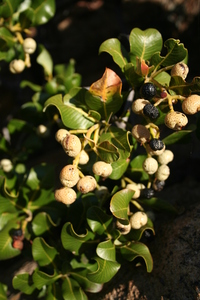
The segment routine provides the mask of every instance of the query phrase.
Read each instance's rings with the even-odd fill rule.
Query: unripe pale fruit
[[[43,138],[49,137],[50,136],[50,132],[49,128],[42,124],[41,124],[37,127],[36,131],[37,135]]]
[[[132,199],[138,199],[140,196],[140,190],[137,184],[135,183],[129,183],[131,184],[127,184],[126,188],[131,190],[135,192],[133,196],[132,195]]]
[[[11,161],[12,160],[6,159],[2,159],[0,162],[0,166],[3,170],[5,172],[9,172],[13,169],[13,165]]]
[[[81,149],[81,142],[79,138],[75,135],[71,134],[69,135],[68,135],[63,139],[62,144],[63,148],[67,155],[71,157],[75,157],[80,153]]]
[[[89,175],[83,177],[78,181],[77,186],[78,191],[79,191],[84,194],[88,193],[92,191],[96,188],[97,184],[95,178]]]
[[[55,191],[54,195],[56,200],[59,202],[61,202],[67,205],[69,205],[73,203],[74,201],[75,203],[76,197],[76,193],[72,188],[66,187],[62,187],[62,188],[55,190]]]
[[[131,229],[131,225],[130,223],[126,225],[122,224],[118,219],[116,222],[116,226],[119,231],[120,231],[122,235],[125,235],[129,233]]]
[[[23,48],[25,53],[31,54],[35,52],[36,48],[37,45],[35,40],[31,38],[26,38],[23,43]]]
[[[149,157],[145,159],[143,163],[143,167],[144,171],[148,173],[150,175],[154,174],[157,170],[158,168],[158,164],[157,160],[151,157]]]
[[[16,59],[12,61],[11,61],[9,65],[9,69],[11,73],[16,74],[20,73],[24,70],[25,66],[25,62],[23,60],[19,59],[18,60]]]
[[[97,161],[97,162],[93,164],[93,168],[92,169],[94,174],[99,175],[97,176],[108,177],[112,172],[112,168],[111,164],[107,163],[103,161]]]
[[[60,173],[60,180],[63,186],[68,187],[72,187],[76,185],[79,180],[79,172],[76,166],[69,164],[62,169]]]
[[[172,151],[170,150],[165,150],[162,154],[158,156],[158,161],[160,164],[164,164],[166,165],[174,159],[174,155]]]
[[[148,129],[144,126],[139,124],[137,125],[136,125],[132,128],[132,132],[131,132],[133,137],[139,142],[141,143],[145,143],[149,141],[150,137],[150,133]]]
[[[148,218],[146,213],[142,212],[138,211],[140,212],[137,212],[130,217],[130,223],[132,228],[135,229],[139,229],[147,224]]]
[[[184,63],[178,63],[176,64],[175,64],[171,70],[171,76],[179,76],[183,78],[185,80],[188,74],[189,70],[188,66]]]
[[[188,121],[188,120],[185,114],[182,113],[177,111],[171,111],[165,116],[165,120],[164,121],[166,126],[171,129],[176,130],[180,130],[185,126],[187,125]]]
[[[65,129],[60,129],[56,132],[55,137],[56,141],[60,143],[62,143],[63,140],[66,136],[70,134],[69,131],[68,131]]]
[[[187,114],[192,115],[196,113],[200,110],[200,96],[195,94],[193,95],[192,95],[188,97],[184,100],[182,104],[182,108],[183,112]]]
[[[155,175],[156,179],[161,181],[165,181],[169,176],[170,174],[170,168],[166,165],[163,165],[159,166],[159,167]]]
[[[89,160],[89,156],[87,152],[85,150],[81,150],[79,158],[79,164],[83,165],[87,164]]]
[[[143,114],[143,109],[145,105],[151,103],[147,100],[143,99],[138,99],[134,101],[133,100],[132,107],[132,111],[136,114]]]

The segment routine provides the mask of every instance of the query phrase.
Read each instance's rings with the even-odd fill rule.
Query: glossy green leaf
[[[187,82],[182,79],[181,77],[177,76],[173,76],[172,78],[171,76],[170,86],[170,90],[172,90],[176,92],[178,94],[188,96],[192,93],[199,93],[200,91],[200,77],[194,77],[192,81],[191,82]]]
[[[33,169],[32,167],[29,173],[26,181],[26,185],[35,191],[36,190],[44,188],[45,189],[52,189],[52,185],[54,184],[54,177],[53,179],[54,171],[54,166],[47,164],[44,163],[40,165],[36,165]]]
[[[145,155],[138,155],[132,160],[131,161],[128,168],[128,173],[132,175],[131,176],[132,180],[134,180],[138,182],[141,182],[149,179],[149,175],[144,171],[142,166],[144,161],[145,160],[147,156]]]
[[[3,27],[1,27],[0,30],[0,40],[2,39],[5,43],[5,47],[3,48],[6,48],[6,46],[10,48],[11,47],[15,44],[16,40],[15,42],[15,38],[7,28]],[[3,50],[2,46],[1,49],[2,50]]]
[[[67,128],[74,129],[87,129],[94,125],[94,121],[93,118],[89,117],[87,113],[80,108],[76,106],[76,101],[74,104],[74,98],[68,99],[64,98],[65,102],[66,103],[63,103],[61,94],[49,98],[45,103],[44,106],[44,111],[45,111],[47,107],[52,105],[56,107],[59,111],[63,123]]]
[[[182,131],[178,131],[174,132],[166,137],[162,140],[165,145],[169,145],[177,143],[182,141],[182,139],[183,139],[190,134],[194,130],[180,130]]]
[[[28,295],[32,294],[35,289],[35,286],[32,281],[31,277],[28,273],[25,273],[21,274],[15,275],[12,281],[13,287],[18,290],[19,290],[24,293]]]
[[[32,277],[34,284],[37,289],[41,289],[44,285],[49,285],[53,283],[63,276],[61,274],[57,274],[54,269],[54,274],[52,275],[47,274],[41,271],[36,269],[33,274]]]
[[[128,207],[134,193],[135,192],[128,189],[124,189],[114,194],[114,195],[111,200],[110,205],[110,209],[112,213],[116,218],[124,220],[128,220]]]
[[[4,284],[0,283],[0,299],[3,300],[7,300],[7,286]]]
[[[104,141],[99,143],[96,147],[98,155],[101,159],[101,160],[106,162],[108,163],[112,163],[113,161],[117,161],[119,157],[119,153],[117,147],[113,145],[110,141],[106,141],[106,140]]]
[[[99,49],[99,53],[105,52],[109,53],[112,57],[115,63],[122,69],[124,68],[128,61],[127,60],[128,54],[123,46],[118,39],[114,38],[112,38],[107,40],[102,43]]]
[[[97,270],[91,273],[88,273],[87,276],[88,279],[93,282],[100,283],[104,283],[109,281],[113,278],[120,268],[121,266],[118,262],[110,261],[102,259],[98,257],[95,259],[97,263]]]
[[[43,238],[38,237],[34,239],[32,245],[32,254],[35,261],[37,261],[40,266],[45,266],[50,264],[54,264],[54,260],[57,254],[58,254],[57,250],[53,247],[47,244]]]
[[[62,287],[62,295],[64,299],[65,300],[86,300],[88,299],[84,292],[83,291],[78,283],[78,282],[73,279],[69,277],[67,277],[63,280]]]
[[[136,57],[140,58],[144,60],[149,60],[154,53],[158,51],[161,51],[163,42],[162,37],[159,31],[155,29],[151,28],[147,29],[143,31],[138,28],[135,28],[131,31],[129,39],[130,43],[130,58],[132,63],[136,66]]]
[[[111,240],[109,240],[99,243],[96,249],[96,252],[99,257],[105,260],[110,261],[116,261],[116,251],[115,246],[112,242]]]
[[[126,260],[131,261],[138,257],[142,257],[144,260],[146,265],[147,271],[147,272],[151,272],[153,268],[153,260],[150,252],[148,248],[145,244],[138,242],[131,242],[131,243],[121,247],[120,250],[121,254],[123,255]]]
[[[32,89],[32,90],[36,92],[40,92],[42,90],[42,86],[35,84],[27,80],[23,80],[22,82],[21,80],[20,87],[21,88],[23,88],[28,87]]]
[[[56,226],[56,225],[52,220],[50,216],[45,212],[39,212],[35,217],[32,222],[32,227],[33,233],[37,236],[39,236],[43,234],[47,231],[50,231],[51,228]]]
[[[61,234],[61,240],[64,248],[72,252],[76,255],[77,255],[81,252],[82,252],[85,245],[88,244],[89,248],[90,242],[91,244],[93,237],[94,239],[94,234],[88,231],[87,230],[86,234],[82,234],[78,235],[74,230],[72,224],[71,224],[68,222],[63,226]]]
[[[7,223],[0,232],[0,260],[4,260],[12,258],[20,254],[21,252],[20,250],[13,248],[12,243],[13,243],[13,239],[11,235],[11,231],[19,228],[19,224],[16,222],[21,219],[9,220]]]
[[[90,281],[87,277],[88,270],[86,269],[76,269],[75,272],[70,272],[70,276],[72,276],[79,284],[84,290],[85,291],[92,293],[97,293],[101,291],[104,285],[96,283]]]
[[[140,200],[138,201],[142,204],[140,205],[146,205],[144,206],[150,207],[150,208],[160,212],[167,212],[177,214],[178,212],[174,206],[172,204],[165,200],[158,198],[154,197],[150,199],[146,199]]]
[[[152,56],[151,61],[151,65],[154,65],[157,69],[161,66],[168,66],[173,65],[183,60],[187,55],[187,50],[182,43],[181,44],[179,40],[172,39],[172,38],[165,41],[164,45],[167,49],[167,53],[166,56],[161,56],[160,53],[156,53]]]
[[[52,58],[50,54],[43,45],[39,45],[38,47],[39,51],[39,54],[37,58],[37,63],[41,65],[44,69],[45,76],[50,77],[52,77],[53,69],[53,63]]]
[[[118,159],[118,160],[114,162],[113,161],[111,165],[113,170],[110,176],[108,177],[113,180],[117,180],[121,178],[126,171],[128,167],[130,161],[128,160],[130,159]]]
[[[0,9],[0,14],[1,18],[5,18],[5,19],[13,15],[21,1],[19,0],[3,0],[2,2],[1,0]]]
[[[131,63],[128,63],[124,68],[124,73],[127,80],[132,87],[134,89],[135,89],[140,86],[143,82],[144,81],[144,77],[138,74],[137,74],[135,66]]]
[[[52,283],[51,285],[47,286],[47,294],[45,300],[53,300],[62,299],[62,292],[60,286],[61,285],[57,282]]]
[[[110,225],[112,222],[112,216],[106,214],[103,210],[96,206],[91,206],[87,211],[87,220],[88,224],[93,232],[95,232],[101,235],[109,229]]]
[[[160,73],[156,76],[154,78],[157,82],[164,86],[168,86],[170,85],[171,75],[170,77],[169,73],[165,72],[162,72]]]

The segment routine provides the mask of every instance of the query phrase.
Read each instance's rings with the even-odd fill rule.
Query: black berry
[[[157,150],[162,150],[164,147],[164,143],[159,139],[154,138],[150,140],[149,144],[152,150],[156,151]]]
[[[155,180],[153,184],[153,188],[154,190],[159,192],[160,191],[164,188],[165,184],[165,181],[161,180]]]
[[[140,192],[140,198],[144,198],[149,199],[153,197],[154,195],[154,190],[150,188],[143,188],[145,189],[141,189]]]
[[[153,230],[149,230],[147,229],[142,233],[144,234],[144,238],[148,241],[150,242],[154,240],[154,235],[152,231]]]
[[[16,237],[21,237],[23,233],[21,229],[18,229],[14,231],[13,236]]]
[[[157,106],[156,108],[153,104],[149,103],[150,104],[147,104],[144,106],[143,111],[144,115],[148,116],[150,119],[155,119],[159,116],[159,112],[157,108]]]
[[[143,84],[143,86],[141,88],[141,93],[144,98],[148,100],[152,98],[156,95],[156,87],[151,83],[150,82]]]

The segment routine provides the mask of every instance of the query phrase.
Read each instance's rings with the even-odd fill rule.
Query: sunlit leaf
[[[166,137],[162,140],[165,145],[170,145],[176,143],[181,142],[182,138],[183,139],[190,134],[194,130],[180,130],[182,131],[178,131],[174,132]]]
[[[50,54],[43,45],[39,45],[38,47],[39,51],[39,54],[37,58],[37,63],[41,65],[44,69],[45,76],[50,77],[52,76],[53,70],[53,62]]]
[[[33,83],[27,80],[23,80],[22,82],[21,80],[20,87],[23,88],[28,87],[32,89],[32,90],[36,92],[40,92],[42,89],[43,88],[39,85]]]
[[[188,96],[192,93],[199,93],[200,91],[200,77],[194,77],[192,81],[191,82],[187,82],[183,80],[180,76],[172,76],[171,78],[170,85],[170,89],[174,91],[178,94],[186,96]]]
[[[76,282],[73,278],[67,277],[64,278],[62,285],[62,295],[64,299],[65,300],[85,300],[89,299],[87,297],[81,288],[77,281]]]
[[[7,286],[4,284],[0,283],[0,299],[3,300],[7,300]]]
[[[45,266],[51,264],[53,264],[53,262],[55,258],[58,253],[56,249],[55,248],[48,245],[43,238],[38,237],[34,239],[32,245],[32,254],[35,261],[37,261],[40,266]]]
[[[56,225],[52,220],[50,216],[45,212],[39,212],[35,217],[32,222],[32,229],[35,235],[38,236],[44,234],[46,231],[50,231],[51,228],[56,226]]]
[[[54,269],[54,274],[52,275],[50,275],[38,270],[35,270],[32,276],[32,277],[34,284],[37,289],[41,289],[43,286],[52,284],[53,283],[59,279],[62,275],[61,274],[57,274]]]
[[[153,268],[153,262],[151,254],[148,248],[145,244],[138,242],[131,242],[131,243],[124,246],[120,247],[120,251],[126,260],[131,261],[138,257],[142,257],[144,260],[146,265],[147,271],[147,272],[151,272]]]
[[[88,270],[86,269],[77,269],[73,272],[70,272],[70,276],[72,276],[80,285],[85,291],[92,293],[97,293],[101,291],[104,285],[92,282],[86,277],[88,272]]]
[[[5,47],[8,46],[6,47],[11,47],[13,46],[15,42],[15,38],[7,28],[3,27],[1,27],[0,30],[0,40],[3,40],[5,43]],[[5,50],[2,48],[1,46],[1,50]]]
[[[12,283],[14,288],[21,291],[22,292],[29,295],[32,294],[35,289],[35,286],[30,275],[27,273],[22,273],[24,274],[19,274],[14,276]]]
[[[109,240],[99,243],[96,249],[96,252],[99,257],[105,260],[112,261],[116,261],[116,251],[115,246],[112,242],[111,240]]]
[[[112,167],[113,170],[110,176],[108,177],[113,180],[117,180],[120,179],[127,169],[128,166],[130,161],[128,160],[130,159],[119,159],[116,161],[111,163]]]
[[[110,209],[112,213],[115,217],[119,219],[128,220],[128,207],[132,197],[134,193],[135,192],[128,189],[124,189],[114,194],[114,195],[111,200],[110,205]]]

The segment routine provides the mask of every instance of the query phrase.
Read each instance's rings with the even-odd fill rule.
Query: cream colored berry
[[[148,220],[147,214],[143,212],[139,212],[141,211],[134,213],[130,218],[130,223],[132,228],[135,229],[139,229],[147,224]]]
[[[70,135],[66,135],[66,136],[62,141],[62,145],[64,150],[67,155],[71,157],[75,157],[80,153],[81,149],[81,142],[79,138],[75,135],[71,134]]]
[[[185,126],[187,125],[188,121],[188,120],[185,114],[182,113],[177,111],[171,111],[165,116],[165,120],[164,121],[166,126],[171,129],[176,130],[180,130]]]
[[[11,161],[12,160],[6,159],[2,159],[0,162],[0,166],[3,170],[5,172],[9,172],[13,169],[13,165]]]
[[[9,69],[11,73],[16,74],[21,73],[25,68],[25,62],[23,60],[19,59],[18,60],[16,59],[12,61],[11,61],[9,65]]]
[[[23,43],[23,48],[25,53],[31,54],[35,52],[37,45],[35,40],[31,38],[26,38]]]
[[[95,178],[89,175],[87,175],[83,177],[78,181],[77,186],[78,191],[79,191],[84,194],[88,193],[92,191],[96,188],[97,184]]]
[[[193,115],[193,114],[197,113],[200,109],[200,96],[195,94],[194,94],[190,96],[185,99],[182,103],[182,109],[185,114]]]
[[[169,177],[170,173],[170,168],[166,165],[162,164],[164,165],[159,166],[159,167],[155,175],[156,179],[160,181],[164,181]]]
[[[188,66],[184,63],[178,63],[176,64],[175,64],[171,70],[171,76],[179,76],[183,78],[185,80],[188,74],[189,70]]]
[[[138,199],[140,196],[140,189],[136,183],[129,183],[131,184],[127,184],[126,188],[131,190],[135,192],[133,196],[132,195],[132,199]]]
[[[148,129],[144,126],[139,124],[137,125],[135,125],[132,129],[132,135],[138,142],[143,143],[147,143],[145,142],[149,141],[150,137],[150,133]]]
[[[56,141],[60,143],[62,143],[63,139],[68,135],[70,134],[68,130],[64,129],[60,129],[56,132],[55,137]]]
[[[116,228],[120,231],[122,235],[125,235],[129,233],[131,229],[131,225],[130,223],[126,225],[122,224],[118,219],[116,222]]]
[[[158,159],[157,159],[160,164],[164,164],[166,165],[174,159],[174,155],[172,151],[170,150],[165,150],[159,157],[158,155]]]
[[[146,149],[147,153],[151,155],[151,156],[155,156],[153,155],[157,156],[161,155],[165,150],[165,146],[166,148],[165,144],[164,147],[160,150],[153,150],[148,143],[146,146]]]
[[[151,103],[147,100],[143,99],[138,99],[134,101],[133,100],[132,107],[132,111],[136,114],[143,114],[143,109],[145,105]]]
[[[81,150],[79,158],[79,164],[83,165],[87,164],[89,160],[89,156],[87,152],[85,150]]]
[[[66,187],[62,187],[62,188],[55,190],[55,191],[54,195],[56,200],[59,202],[61,202],[67,205],[69,205],[73,203],[74,201],[75,203],[76,197],[76,193],[72,188]]]
[[[50,131],[48,127],[42,124],[41,124],[37,127],[36,131],[37,135],[43,138],[45,138],[50,136]]]
[[[144,171],[148,173],[150,175],[154,174],[157,170],[158,168],[158,164],[157,160],[151,157],[147,157],[144,161],[143,163],[143,167]]]
[[[62,169],[60,173],[60,180],[63,186],[68,187],[72,187],[76,185],[79,180],[79,172],[76,166],[69,164]]]
[[[94,174],[99,175],[97,176],[108,177],[112,172],[112,168],[111,164],[107,163],[103,161],[97,161],[97,162],[93,164],[93,168],[92,169]]]

